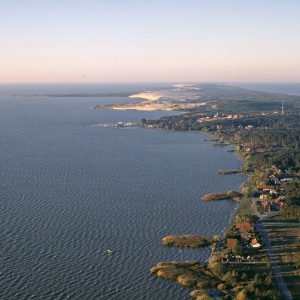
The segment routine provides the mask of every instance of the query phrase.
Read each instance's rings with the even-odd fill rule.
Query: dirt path
[[[280,290],[285,300],[292,300],[293,298],[287,287],[287,286],[282,276],[280,267],[275,257],[267,232],[262,221],[259,221],[256,226],[256,230],[258,230],[261,234],[264,240],[265,246],[265,248],[267,251],[270,261],[274,275],[277,282]]]

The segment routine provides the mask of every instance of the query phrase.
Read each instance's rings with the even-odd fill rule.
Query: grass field
[[[287,285],[289,289],[292,294],[294,299],[300,299],[300,222],[288,220],[282,217],[278,216],[265,221],[264,222],[265,226],[268,231],[270,240],[275,254],[277,258],[281,268],[282,274]]]

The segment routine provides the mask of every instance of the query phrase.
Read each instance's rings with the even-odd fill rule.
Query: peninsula
[[[213,242],[208,239],[210,238],[200,236],[188,235],[184,235],[182,236],[167,236],[162,239],[162,244],[165,246],[169,246],[182,247],[186,248],[188,247],[192,248],[196,248],[208,246]]]
[[[201,118],[201,112],[235,112],[238,118],[240,113],[255,111],[280,111],[281,107],[281,102],[283,98],[283,94],[249,90],[244,88],[228,85],[206,84],[176,84],[167,89],[142,92],[128,96],[128,103],[123,104],[101,105],[96,105],[95,109],[133,110],[150,111],[156,110],[167,111],[192,112],[197,113],[200,120]],[[292,109],[300,107],[300,96],[284,95],[287,108]],[[134,98],[134,102],[130,101]],[[205,118],[211,116],[207,115]],[[206,121],[211,119],[207,118]]]
[[[230,191],[228,192],[212,194],[207,194],[203,196],[202,197],[201,199],[205,201],[218,200],[227,200],[231,199],[232,200],[239,201],[239,200],[242,195],[240,192],[236,191]]]
[[[203,100],[202,102],[201,95],[198,91],[200,88],[189,85],[175,85],[169,89],[156,91],[148,91],[136,94],[131,95],[127,98],[140,100],[134,102],[130,102],[126,104],[110,105],[96,105],[95,108],[100,109],[128,110],[132,110],[151,111],[155,110],[168,111],[183,111],[207,105]]]

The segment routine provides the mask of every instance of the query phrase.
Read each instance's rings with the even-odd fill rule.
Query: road
[[[273,272],[273,273],[284,299],[289,300],[293,300],[293,298],[287,287],[287,286],[282,276],[280,267],[278,264],[273,251],[272,246],[269,239],[268,234],[263,223],[263,219],[267,219],[278,214],[278,212],[270,212],[266,215],[262,215],[258,212],[255,201],[256,199],[252,199],[252,204],[253,214],[258,216],[261,220],[255,225],[255,229],[260,232],[262,236],[264,241],[264,245],[269,257]],[[221,244],[221,240],[220,240],[217,245],[214,253],[212,254],[215,255],[220,250]]]
[[[256,225],[256,230],[259,231],[263,238],[265,246],[265,248],[267,251],[270,261],[274,275],[284,299],[288,300],[292,300],[293,298],[288,289],[281,273],[280,267],[278,264],[276,259],[269,239],[268,234],[263,223],[263,221],[259,221]]]

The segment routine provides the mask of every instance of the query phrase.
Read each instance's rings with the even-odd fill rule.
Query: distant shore
[[[206,101],[202,101],[201,96],[194,93],[201,88],[194,87],[190,84],[181,84],[179,85],[175,85],[170,89],[155,91],[145,91],[140,93],[129,95],[128,96],[129,99],[138,99],[142,101],[138,102],[131,102],[123,104],[109,105],[96,105],[95,108],[98,109],[128,110],[149,111],[176,111],[183,112],[189,109],[198,108],[207,104]]]
[[[193,103],[176,103],[170,102],[166,100],[145,100],[147,101],[128,103],[124,104],[112,105],[97,105],[96,104],[95,109],[103,109],[122,110],[126,110],[149,111],[164,111],[168,112],[172,111],[177,112],[183,112],[188,109],[195,108],[201,106],[205,106],[206,104],[205,102]]]

